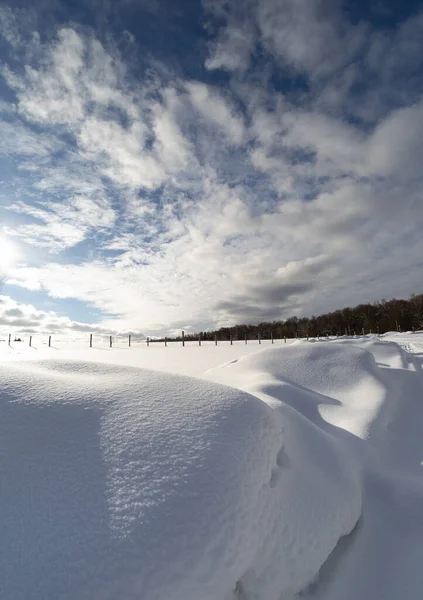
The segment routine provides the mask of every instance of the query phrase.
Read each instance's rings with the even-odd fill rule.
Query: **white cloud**
[[[17,16],[15,12],[8,6],[4,5],[0,7],[0,33],[3,39],[6,41],[14,48],[20,45],[22,41],[21,38],[17,21]]]
[[[86,121],[81,128],[78,138],[78,143],[84,155],[90,160],[100,165],[101,171],[119,185],[136,188],[141,187],[149,189],[156,187],[164,180],[164,170],[151,152],[142,153],[145,137],[142,127],[138,124],[132,125],[129,129],[125,129],[116,122],[101,120],[93,118]]]
[[[257,5],[257,15],[261,36],[261,41],[274,56],[288,66],[307,73],[314,77],[329,75],[352,60],[365,42],[367,34],[367,29],[362,20],[357,26],[346,22],[343,16],[342,5],[341,1],[329,2],[324,0],[316,2],[310,4],[307,0],[287,0],[282,4],[273,0],[261,0]]]
[[[236,145],[241,144],[244,134],[244,126],[242,120],[234,108],[217,90],[213,90],[211,87],[198,82],[189,82],[187,86],[192,104],[200,113],[206,121],[216,124],[224,132],[228,139],[229,143]]]
[[[27,65],[26,70],[25,87],[21,83],[18,104],[19,112],[26,117],[35,121],[48,124],[71,124],[83,118],[84,112],[85,91],[77,78],[81,72],[83,65],[84,44],[81,38],[74,30],[65,29],[58,32],[58,40],[47,56],[47,63],[45,68],[36,69]]]
[[[36,309],[33,305],[29,304],[19,303],[8,296],[0,295],[0,327],[3,332],[2,338],[5,339],[5,334],[12,334],[17,337],[31,335],[39,336],[56,333],[62,337],[67,336],[78,337],[82,332],[95,333],[102,335],[114,333],[114,330],[107,330],[99,326],[91,325],[74,321],[65,316],[61,316],[54,311],[45,311]]]
[[[206,63],[207,68],[222,68],[230,70],[245,69],[249,66],[251,54],[255,52],[258,42],[277,61],[286,66],[313,76],[325,76],[332,73],[352,60],[365,42],[368,31],[363,21],[354,27],[344,19],[341,2],[321,0],[310,4],[307,0],[286,0],[282,3],[277,0],[250,0],[246,2],[236,1],[223,7],[221,3],[205,2],[206,9],[219,20],[226,19],[226,25],[220,28],[217,41],[211,44],[211,54]]]
[[[226,27],[222,32],[218,41],[213,44],[211,56],[206,60],[206,67],[211,70],[218,69],[226,69],[231,71],[242,70],[246,69],[250,62],[250,55],[253,49],[254,39],[253,32],[247,23],[242,27],[237,26],[231,27]]]
[[[415,105],[399,109],[393,112],[379,125],[370,141],[369,157],[371,169],[380,176],[394,176],[400,181],[408,181],[415,178],[421,178],[421,158],[423,154],[423,98]]]
[[[245,0],[242,6],[239,2],[226,3],[219,0],[203,0],[203,4],[207,12],[221,21],[226,21],[225,26],[220,27],[214,40],[210,42],[210,54],[205,63],[206,68],[211,70],[218,69],[223,69],[231,71],[244,70],[250,65],[250,56],[254,48],[255,42],[255,38],[254,25],[247,16],[254,4],[249,0]]]
[[[19,155],[29,157],[47,157],[50,153],[57,149],[57,143],[47,135],[36,134],[22,124],[21,122],[15,120],[11,122],[4,121],[0,123],[0,155]]]
[[[178,124],[177,114],[184,109],[180,100],[175,92],[171,87],[163,91],[164,102],[160,105],[156,104],[153,109],[154,117],[155,149],[157,154],[161,159],[163,166],[170,173],[183,169],[186,165],[188,160],[188,154],[193,151],[188,141],[183,135]]]
[[[45,208],[19,202],[11,205],[7,208],[15,213],[19,213],[35,218],[40,223],[32,223],[23,225],[15,231],[9,230],[10,235],[15,234],[31,245],[47,248],[55,252],[74,246],[85,238],[90,231],[111,227],[115,220],[115,214],[108,204],[100,199],[96,202],[89,198],[81,196],[76,196],[68,199],[66,203],[58,203]]]

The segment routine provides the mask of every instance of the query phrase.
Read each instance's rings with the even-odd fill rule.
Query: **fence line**
[[[196,338],[192,337],[187,339],[183,331],[182,339],[168,337],[153,339],[149,337],[143,338],[137,338],[131,334],[126,336],[101,334],[96,336],[91,333],[85,338],[65,338],[60,336],[56,337],[56,341],[63,343],[69,342],[74,343],[82,343],[86,339],[88,348],[95,348],[95,340],[101,339],[107,345],[112,348],[126,341],[129,348],[142,344],[147,346],[164,344],[164,348],[170,345],[179,345],[186,347],[187,342],[201,346],[205,342],[213,343],[213,339],[209,340],[205,339],[201,333]],[[48,335],[44,334],[34,335],[32,334],[28,336],[28,346],[33,347],[33,342],[39,340],[44,344],[51,348],[53,343],[53,334]],[[236,342],[242,342],[242,339],[234,339],[232,335],[227,339],[220,339],[216,333],[214,336],[214,344],[216,345],[227,343],[232,346]],[[10,346],[14,343],[24,343],[24,336],[8,334],[8,345]],[[255,340],[260,345],[264,340],[274,343],[275,339],[272,333],[269,339],[264,338],[259,334]],[[254,342],[254,338],[245,335],[245,345],[249,342]],[[284,337],[285,344],[288,338]]]
[[[164,344],[164,348],[170,345],[180,345],[185,348],[188,341],[201,347],[204,342],[214,343],[215,347],[220,343],[227,343],[232,346],[234,342],[243,342],[242,338],[235,337],[230,333],[227,339],[220,339],[217,333],[209,339],[205,339],[205,335],[201,332],[187,337],[183,330],[182,335],[174,338],[166,337],[154,339],[149,337],[143,338],[138,338],[132,334],[120,335],[95,334],[91,333],[85,338],[80,338],[67,340],[59,337],[59,342],[70,341],[80,343],[86,339],[88,348],[93,348],[95,338],[103,340],[112,348],[125,342],[129,348],[143,344],[149,347],[158,344]],[[287,339],[299,339],[298,332],[296,332],[289,338],[285,335],[282,337],[275,337],[271,330],[269,338],[263,338],[261,332],[257,332],[256,336],[249,336],[245,333],[244,340],[245,344],[256,341],[260,346],[264,340],[274,344],[275,340],[283,341],[287,344]],[[40,342],[48,345],[49,348],[52,347],[53,334],[46,336],[47,341]],[[24,340],[16,334],[13,342],[22,343]],[[29,346],[34,348],[33,343],[34,335],[29,335]],[[8,345],[11,346],[12,342],[12,334],[8,334]],[[357,336],[354,330],[349,336]],[[36,336],[39,339],[43,339],[43,334]],[[362,336],[366,335],[364,328],[362,328]],[[308,332],[305,339],[309,340]],[[339,333],[335,336],[329,337],[339,337]],[[317,336],[317,340],[318,338],[327,336]]]

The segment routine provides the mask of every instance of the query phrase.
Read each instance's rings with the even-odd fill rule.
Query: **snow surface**
[[[0,598],[6,600],[192,600],[291,600],[298,598],[333,600],[413,600],[422,596],[423,526],[423,335],[392,333],[380,336],[281,342],[220,344],[152,346],[86,348],[86,343],[54,340],[52,349],[38,342],[33,349],[25,343],[0,344],[0,533]]]

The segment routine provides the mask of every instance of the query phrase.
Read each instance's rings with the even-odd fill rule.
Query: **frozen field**
[[[384,336],[295,341],[219,343],[154,345],[117,343],[110,349],[106,340],[78,341],[53,339],[50,349],[45,338],[10,343],[0,341],[0,527],[0,600],[292,600],[296,598],[323,600],[417,600],[423,591],[423,333],[389,333]]]

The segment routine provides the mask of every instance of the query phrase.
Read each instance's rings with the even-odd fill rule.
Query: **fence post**
[[[93,336],[94,335],[90,334],[90,348],[92,348],[92,340]]]
[[[307,330],[307,342],[309,339],[309,334]]]
[[[230,345],[233,345],[233,342],[232,335],[230,332]]]
[[[8,344],[10,347],[11,343],[11,334],[9,334],[8,340]]]
[[[29,341],[29,345],[31,348],[32,344],[32,336],[30,336]]]
[[[166,335],[164,339],[165,343],[165,347],[167,347],[167,339]]]
[[[215,332],[215,346],[219,345],[218,344],[217,332],[216,334]]]
[[[258,343],[261,344],[261,335],[259,330],[258,335]]]
[[[295,332],[295,337],[298,338],[298,331]]]
[[[112,345],[112,335],[110,335],[109,344],[111,349]]]
[[[182,344],[183,348],[185,346],[185,342],[184,331],[182,331]]]
[[[51,347],[51,334],[49,337],[48,343],[48,347]]]
[[[274,344],[273,333],[273,331],[271,331],[271,343]]]
[[[284,341],[286,344],[286,335],[284,335]]]
[[[245,344],[246,346],[248,342],[247,333],[245,333]]]
[[[150,339],[148,336],[147,338],[147,346],[148,348],[150,343]]]
[[[362,330],[362,334],[364,337],[365,333],[365,330],[363,326]]]
[[[128,339],[129,347],[131,347],[131,336],[130,334]]]
[[[199,346],[201,346],[201,342],[202,334],[203,333],[199,332]]]

